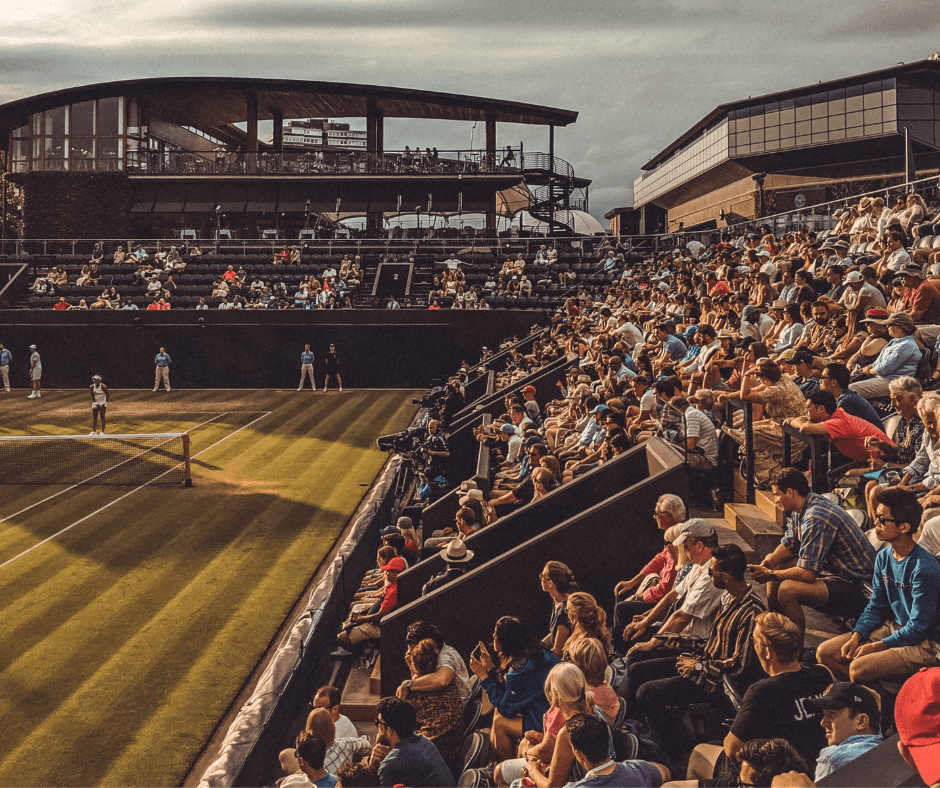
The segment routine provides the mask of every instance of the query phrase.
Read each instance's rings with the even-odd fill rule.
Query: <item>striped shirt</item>
[[[738,672],[747,666],[754,657],[752,642],[752,634],[754,619],[766,609],[763,602],[752,587],[747,592],[736,599],[727,593],[723,595],[722,605],[708,640],[705,645],[705,657],[701,661],[704,667],[702,671],[694,671],[689,678],[704,688],[715,691],[721,683],[723,674]]]
[[[845,579],[870,580],[874,567],[875,549],[847,511],[818,494],[810,492],[807,496],[800,512],[791,516],[789,527],[781,542],[797,557],[797,566],[816,572],[839,576]]]

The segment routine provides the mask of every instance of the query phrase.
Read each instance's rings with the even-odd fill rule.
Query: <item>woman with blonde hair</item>
[[[566,606],[569,620],[572,627],[571,636],[566,644],[562,657],[563,661],[570,661],[570,649],[581,638],[594,637],[602,643],[605,653],[609,654],[612,649],[610,631],[606,624],[606,613],[597,603],[593,596],[583,591],[578,591],[569,595]]]
[[[334,774],[347,763],[348,763],[360,748],[368,747],[370,743],[368,736],[337,738],[335,734],[336,729],[329,708],[314,708],[308,716],[304,730],[309,734],[315,734],[322,738],[327,748],[323,766],[327,772]],[[279,759],[285,775],[298,773],[300,769],[293,746],[280,752]]]
[[[619,714],[620,702],[618,695],[607,681],[608,669],[608,660],[602,643],[595,638],[581,638],[570,649],[571,663],[581,669],[589,690],[593,692],[595,705],[600,711],[609,725],[613,724]]]

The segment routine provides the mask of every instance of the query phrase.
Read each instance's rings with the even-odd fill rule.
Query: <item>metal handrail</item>
[[[733,425],[733,414],[735,410],[742,410],[744,414],[745,452],[745,465],[746,503],[755,504],[755,469],[753,439],[753,407],[751,402],[736,397],[727,401],[725,414],[727,425]]]
[[[795,437],[810,447],[811,455],[811,488],[813,492],[820,493],[828,492],[829,441],[819,435],[801,433],[799,428],[784,423],[782,427],[783,435],[783,459],[784,467],[790,467],[792,460],[792,438]]]

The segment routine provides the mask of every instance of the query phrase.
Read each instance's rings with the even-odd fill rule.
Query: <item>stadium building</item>
[[[508,216],[523,208],[558,231],[571,227],[566,211],[583,206],[571,197],[590,182],[576,178],[570,165],[554,157],[554,129],[575,123],[576,111],[471,96],[387,87],[293,80],[226,78],[162,78],[120,81],[66,89],[0,105],[0,133],[7,155],[9,177],[23,190],[23,238],[162,238],[186,231],[204,239],[225,230],[240,237],[257,238],[264,229],[288,229],[287,236],[306,224],[311,215],[366,215],[372,228],[381,228],[382,216],[397,212],[484,213],[488,230],[495,231],[497,210]],[[385,149],[384,118],[437,119],[483,124],[486,138],[482,149],[444,152],[437,156]],[[496,134],[502,122],[544,126],[550,131],[547,154],[516,150],[508,157]],[[325,118],[364,119],[364,133]],[[273,123],[270,141],[259,140],[259,122]],[[513,190],[526,185],[522,205]]]
[[[642,166],[643,174],[634,181],[634,206],[641,212],[640,231],[645,233],[716,229],[738,222],[832,200],[937,172],[940,167],[940,60],[935,54],[930,59],[854,76],[722,104]]]

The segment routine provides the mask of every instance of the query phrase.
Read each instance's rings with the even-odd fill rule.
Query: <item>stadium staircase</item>
[[[554,235],[575,233],[575,224],[571,196],[575,189],[574,167],[568,162],[544,153],[525,153],[523,157],[523,176],[535,200],[528,210],[530,216],[550,226],[549,234]],[[585,207],[578,203],[574,208]]]

